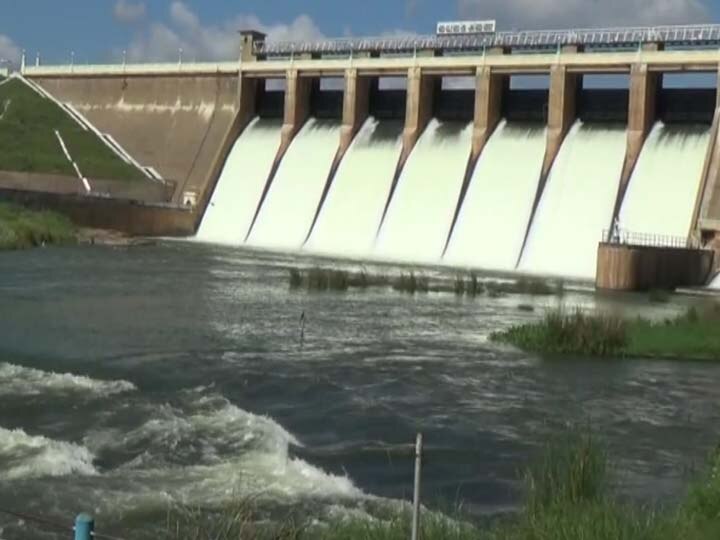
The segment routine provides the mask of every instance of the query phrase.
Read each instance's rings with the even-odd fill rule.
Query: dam
[[[312,42],[273,42],[257,31],[241,32],[242,50],[240,61],[209,64],[131,64],[96,66],[23,66],[23,75],[109,133],[136,158],[175,183],[164,212],[184,211],[172,227],[200,241],[265,250],[551,276],[592,280],[596,273],[598,244],[613,227],[644,235],[670,235],[708,246],[720,235],[720,159],[717,84],[719,56],[720,27],[713,25],[644,28],[514,32],[377,39],[343,39]]]

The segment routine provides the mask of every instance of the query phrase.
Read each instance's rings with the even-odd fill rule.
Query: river
[[[423,491],[426,501],[463,502],[465,510],[478,517],[511,510],[521,501],[518,471],[536,456],[547,438],[573,422],[589,423],[609,448],[621,493],[643,501],[665,503],[681,495],[689,478],[720,438],[720,364],[629,360],[547,359],[488,342],[489,332],[541,316],[544,307],[558,302],[662,317],[684,309],[681,303],[651,307],[643,296],[602,297],[589,293],[568,293],[563,299],[520,297],[461,299],[442,293],[411,295],[380,289],[342,293],[311,293],[289,289],[287,267],[312,261],[188,243],[162,243],[155,246],[128,248],[88,247],[52,248],[0,254],[0,507],[68,523],[82,510],[96,514],[99,531],[139,539],[164,526],[167,509],[176,504],[220,506],[251,497],[261,507],[301,507],[322,517],[338,512],[363,512],[409,497],[413,488],[410,446],[419,430],[427,441]],[[0,539],[67,538],[24,520],[0,515]],[[304,344],[297,338],[300,313],[306,316]],[[518,310],[520,303],[536,305],[535,313]]]

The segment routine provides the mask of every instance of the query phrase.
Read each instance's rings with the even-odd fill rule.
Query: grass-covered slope
[[[133,180],[144,178],[141,171],[125,162],[116,155],[92,132],[83,130],[66,112],[52,101],[41,96],[18,79],[13,79],[0,86],[0,150],[0,171],[60,174],[76,177],[76,173],[64,154],[54,131],[59,131],[72,157],[85,177],[98,179]]]

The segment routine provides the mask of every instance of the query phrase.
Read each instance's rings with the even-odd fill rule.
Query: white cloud
[[[18,64],[22,55],[20,48],[14,43],[12,39],[7,36],[0,34],[0,61],[8,61],[14,64]],[[5,67],[4,63],[0,67]]]
[[[559,28],[578,27],[619,26],[651,24],[666,24],[700,22],[708,19],[708,10],[703,0],[458,0],[458,12],[462,18],[498,19],[499,27],[503,29]]]
[[[300,15],[288,24],[283,23],[269,24],[263,22],[255,16],[239,14],[220,25],[204,24],[193,10],[183,2],[174,0],[169,7],[169,23],[153,23],[135,38],[128,48],[128,58],[132,61],[170,61],[178,59],[178,50],[182,47],[184,58],[189,61],[216,60],[233,60],[239,57],[240,38],[238,34],[239,30],[251,29],[266,33],[271,40],[309,40],[323,38],[322,33],[312,19],[306,15]]]
[[[113,14],[116,20],[123,23],[131,23],[136,22],[144,18],[146,14],[146,7],[144,2],[133,3],[127,0],[117,0],[114,6]]]

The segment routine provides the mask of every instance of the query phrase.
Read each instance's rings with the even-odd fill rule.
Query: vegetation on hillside
[[[578,309],[570,312],[559,310],[548,311],[540,321],[515,326],[491,335],[492,340],[511,344],[528,351],[550,354],[569,355],[585,355],[603,357],[635,357],[720,360],[720,304],[712,302],[700,308],[692,308],[682,315],[675,318],[652,322],[644,318],[626,319],[615,315],[589,314]]]
[[[421,539],[430,540],[715,540],[720,532],[720,453],[714,453],[703,476],[691,486],[687,496],[676,508],[661,511],[618,501],[612,490],[611,468],[605,449],[589,431],[574,429],[547,443],[539,459],[522,473],[525,493],[524,504],[517,512],[491,524],[480,525],[459,514],[451,518],[425,509],[421,523]],[[290,515],[279,523],[271,523],[258,519],[252,503],[244,503],[231,510],[204,511],[200,510],[176,509],[169,514],[165,540],[309,540],[407,540],[410,536],[411,517],[408,510],[390,511],[381,516],[340,518],[320,523],[303,515]]]
[[[73,224],[66,217],[51,211],[33,211],[9,204],[0,203],[0,250],[20,249],[49,244],[61,244],[74,242],[76,237],[76,230]]]
[[[92,132],[83,130],[70,116],[52,101],[41,96],[16,78],[0,86],[0,146],[0,171],[58,174],[75,177],[76,173],[65,155],[55,134],[55,130],[59,131],[71,155],[84,175],[90,178],[103,179],[131,180],[144,178],[137,168],[126,163],[116,155]]]

